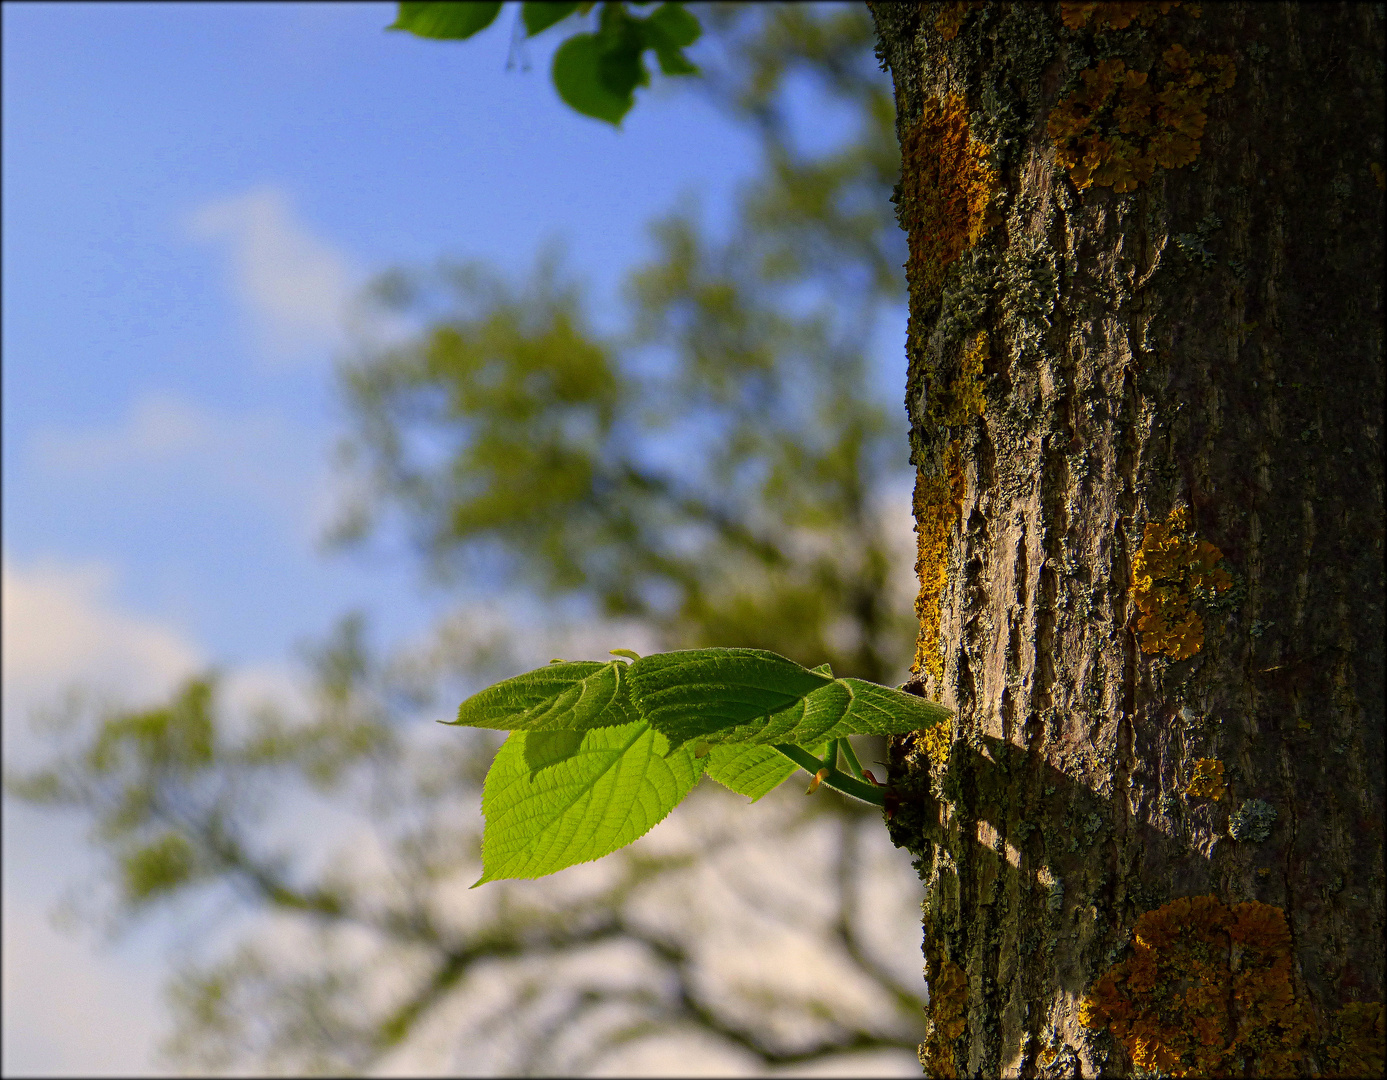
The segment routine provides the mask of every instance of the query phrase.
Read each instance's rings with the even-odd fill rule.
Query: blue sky
[[[440,257],[478,258],[520,278],[546,240],[564,240],[570,269],[585,281],[599,324],[614,318],[621,277],[649,252],[646,223],[692,192],[719,222],[734,190],[756,168],[754,141],[693,94],[662,86],[645,92],[621,131],[574,114],[558,101],[546,75],[557,32],[528,44],[510,71],[513,10],[471,43],[433,43],[382,30],[395,17],[393,4],[4,4],[3,534],[5,621],[5,751],[13,763],[34,753],[22,715],[75,681],[136,702],[159,697],[181,676],[207,663],[242,672],[247,685],[276,686],[300,641],[321,637],[344,610],[365,610],[382,645],[424,630],[449,599],[426,590],[416,564],[399,545],[325,558],[318,543],[336,498],[331,448],[345,429],[330,377],[350,302],[368,276],[394,265],[429,265]],[[160,956],[172,928],[159,923],[114,946],[52,929],[47,915],[64,890],[92,869],[77,825],[6,802],[4,880],[6,1073],[148,1073],[160,1027]]]
[[[547,39],[528,43],[530,71],[507,70],[511,13],[467,45],[428,42],[381,30],[393,17],[390,5],[12,5],[5,6],[5,550],[10,560],[102,558],[120,566],[114,595],[134,611],[173,619],[226,663],[276,651],[329,620],[347,603],[370,608],[386,634],[401,632],[421,616],[413,569],[400,561],[363,568],[314,556],[313,541],[329,514],[321,476],[340,424],[329,376],[336,302],[348,298],[365,276],[394,264],[428,264],[443,254],[483,259],[519,276],[546,240],[561,237],[600,314],[611,309],[622,274],[648,250],[644,225],[686,190],[716,209],[751,166],[752,142],[691,94],[650,94],[620,132],[566,110],[547,83]]]

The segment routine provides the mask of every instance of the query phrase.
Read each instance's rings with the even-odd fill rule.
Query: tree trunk
[[[1384,916],[1383,25],[1382,5],[876,3],[880,54],[894,77],[903,165],[896,207],[909,239],[908,409],[916,480],[920,633],[913,688],[957,710],[952,736],[893,740],[891,829],[927,882],[923,935],[932,1023],[921,1061],[935,1075],[1359,1075],[1381,1069]]]

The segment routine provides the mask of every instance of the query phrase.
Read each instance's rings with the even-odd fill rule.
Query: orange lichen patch
[[[943,101],[933,97],[925,102],[920,118],[902,135],[901,213],[903,225],[907,228],[910,255],[906,270],[913,296],[937,294],[942,288],[944,269],[995,222],[989,208],[998,183],[996,171],[986,161],[990,148],[970,138],[967,106],[961,95],[951,94]]]
[[[1256,902],[1244,902],[1233,907],[1234,923],[1229,929],[1230,940],[1242,950],[1232,978],[1233,1001],[1239,1025],[1229,1054],[1237,1072],[1245,1076],[1248,1065],[1256,1075],[1273,1076],[1295,1075],[1305,1045],[1314,1040],[1315,1024],[1308,1004],[1295,998],[1292,976],[1291,938],[1282,909]]]
[[[939,966],[938,974],[929,981],[929,1004],[926,1011],[930,1027],[926,1041],[919,1047],[919,1059],[928,1076],[955,1078],[956,1072],[952,1043],[965,1031],[967,1015],[967,975],[953,960],[945,959]]]
[[[1133,560],[1132,594],[1139,613],[1137,624],[1142,652],[1163,654],[1177,660],[1188,658],[1200,650],[1204,641],[1204,620],[1191,608],[1191,600],[1205,599],[1232,586],[1231,576],[1217,565],[1224,557],[1215,545],[1194,539],[1184,507],[1171,510],[1166,523],[1148,523],[1145,527],[1142,545]]]
[[[1238,904],[1230,910],[1213,896],[1182,898],[1140,916],[1134,928],[1132,956],[1102,974],[1081,1003],[1080,1020],[1091,1029],[1106,1029],[1124,1045],[1137,1067],[1178,1077],[1234,1074],[1277,1076],[1293,1073],[1315,1031],[1308,1003],[1294,997],[1290,935],[1282,909],[1254,902]]]
[[[983,0],[949,0],[941,5],[935,21],[935,26],[945,41],[953,40],[957,36],[966,13],[970,10],[984,7]]]
[[[985,412],[985,400],[983,392],[985,381],[983,370],[989,351],[986,331],[981,331],[964,351],[960,371],[957,377],[941,390],[931,387],[928,414],[932,422],[945,427],[961,427]]]
[[[935,680],[932,688],[937,690],[943,677],[943,662],[940,644],[940,609],[943,590],[946,583],[950,543],[959,520],[966,484],[962,471],[960,442],[953,439],[946,448],[942,469],[934,474],[922,469],[918,472],[914,496],[914,511],[918,550],[916,568],[919,586],[915,607],[920,627],[912,673],[927,672]]]
[[[1384,1033],[1384,1007],[1382,1002],[1352,1003],[1339,1010],[1332,1019],[1332,1033],[1323,1048],[1322,1057],[1328,1066],[1327,1077],[1369,1077],[1382,1076],[1387,1065],[1387,1037]]]
[[[1204,111],[1211,95],[1230,88],[1236,76],[1236,66],[1228,56],[1191,53],[1178,43],[1168,47],[1161,59],[1167,74],[1157,86],[1150,73],[1128,69],[1122,59],[1108,58],[1081,73],[1082,86],[1056,104],[1047,119],[1047,131],[1056,147],[1056,163],[1069,170],[1071,179],[1081,191],[1095,184],[1126,194],[1150,179],[1156,168],[1175,169],[1192,163],[1198,155],[1207,115]]]
[[[1221,944],[1229,922],[1227,909],[1213,896],[1181,897],[1153,912],[1148,912],[1139,918],[1134,928],[1134,936],[1140,942],[1153,950],[1168,950],[1186,937],[1206,945]]]
[[[1225,791],[1223,762],[1215,759],[1202,758],[1197,760],[1194,775],[1184,793],[1190,798],[1209,798],[1215,800],[1220,800]]]
[[[1173,8],[1181,6],[1181,0],[1156,0],[1156,2],[1061,2],[1060,7],[1061,17],[1065,26],[1072,30],[1082,29],[1091,19],[1097,29],[1126,29],[1134,19],[1144,26],[1151,26],[1158,16],[1166,14]],[[1192,14],[1199,15],[1197,9]]]

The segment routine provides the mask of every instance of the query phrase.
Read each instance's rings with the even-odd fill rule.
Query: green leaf
[[[684,56],[681,49],[696,40],[700,32],[698,21],[677,5],[666,3],[641,23],[644,38],[647,45],[655,50],[662,72],[666,75],[690,75],[699,73],[697,67]]]
[[[439,2],[435,0],[422,0],[422,2],[400,2],[396,21],[385,29],[406,30],[424,38],[453,40],[468,38],[490,25],[503,7],[501,2]]]
[[[629,97],[637,86],[649,85],[649,77],[642,59],[642,54],[647,45],[644,21],[632,18],[619,3],[604,5],[597,35],[599,51],[598,76],[604,86],[615,95]]]
[[[627,691],[627,665],[621,660],[605,662],[580,661],[554,663],[496,684],[466,699],[459,708],[456,724],[483,728],[507,730],[562,730],[584,731],[593,728],[628,724],[640,718],[631,705]]]
[[[843,678],[819,689],[781,710],[750,722],[702,734],[709,743],[790,744],[808,746],[857,734],[887,735],[927,729],[951,716],[950,710],[903,691],[852,678]]]
[[[534,878],[609,854],[640,837],[661,820],[689,793],[701,775],[705,764],[685,748],[669,752],[667,741],[642,721],[618,727],[606,727],[587,731],[575,753],[538,771],[532,771],[525,755],[531,732],[514,732],[498,752],[484,783],[483,875],[475,884],[506,878]]]
[[[701,27],[697,18],[686,11],[681,3],[664,3],[645,20],[647,26],[656,27],[676,48],[683,48],[693,44],[701,35]]]
[[[694,75],[699,73],[699,69],[684,57],[681,52],[664,48],[655,43],[654,48],[663,74],[668,76],[687,75]]]
[[[584,732],[575,730],[534,730],[526,733],[524,744],[524,755],[526,763],[532,773],[571,758],[581,746]]]
[[[770,746],[724,744],[712,747],[708,756],[707,773],[712,779],[734,791],[755,801],[776,787],[799,768],[795,762]],[[826,750],[822,746],[810,751],[821,757]]]
[[[579,6],[578,2],[542,2],[542,0],[526,0],[521,6],[521,16],[527,32],[527,36],[534,36],[576,11]]]
[[[645,657],[631,665],[628,672],[631,698],[640,715],[677,746],[688,740],[743,725],[785,710],[816,690],[833,682],[769,650],[714,648],[668,652]],[[718,738],[709,741],[745,741]],[[757,741],[787,741],[781,738]]]
[[[596,34],[575,34],[560,45],[554,56],[552,76],[557,92],[568,105],[580,113],[617,125],[634,104],[633,92],[623,94],[612,91],[601,77],[603,51]]]

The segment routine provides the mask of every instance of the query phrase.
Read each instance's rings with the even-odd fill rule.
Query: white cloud
[[[125,499],[140,494],[187,501],[191,492],[200,498],[236,495],[292,521],[296,542],[312,543],[325,529],[322,490],[329,486],[328,463],[312,432],[295,427],[287,418],[265,410],[243,413],[219,412],[167,391],[143,392],[114,423],[77,429],[49,424],[35,431],[30,446],[36,467],[53,478],[101,483],[100,499],[118,488]]]
[[[8,1076],[113,1076],[168,1075],[153,1062],[151,1051],[159,1039],[163,1011],[160,991],[161,971],[147,958],[109,952],[94,953],[89,943],[54,930],[39,901],[17,897],[7,887],[4,902],[3,1000],[4,1010],[3,1073]],[[7,842],[14,836],[6,825]]]
[[[49,913],[74,883],[99,873],[98,863],[83,834],[84,820],[6,800],[4,819],[3,962],[3,1075],[104,1076],[172,1075],[156,1063],[154,1052],[169,1022],[161,991],[166,975],[167,926],[116,947],[99,948],[90,936],[57,930]],[[65,564],[49,560],[18,566],[5,559],[2,572],[5,745],[7,766],[21,772],[49,756],[52,748],[25,721],[30,711],[60,704],[66,689],[80,686],[99,702],[141,707],[164,700],[183,678],[205,668],[205,652],[171,626],[124,609],[113,596],[115,571],[101,563]],[[227,716],[240,723],[264,700],[302,709],[306,705],[302,679],[286,664],[263,664],[238,669],[227,676],[223,697]]]
[[[259,187],[240,195],[207,203],[190,214],[185,225],[195,239],[222,241],[228,245],[235,293],[253,320],[268,354],[278,361],[299,358],[309,352],[340,345],[347,308],[360,277],[346,255],[318,236],[297,218],[285,193],[273,187]]]
[[[6,1075],[155,1075],[151,1054],[165,1013],[160,997],[161,964],[148,948],[95,951],[91,942],[56,931],[46,914],[64,887],[94,868],[77,820],[7,801],[5,816],[3,999],[5,1031],[3,1069]],[[5,745],[7,765],[22,771],[47,749],[24,721],[30,710],[56,704],[67,687],[81,686],[107,700],[141,704],[158,700],[203,664],[202,651],[171,627],[122,609],[112,596],[114,571],[98,562],[74,565],[45,561],[17,566],[6,559],[2,569]]]
[[[153,620],[121,610],[110,597],[114,576],[110,568],[98,563],[67,565],[43,561],[20,567],[6,559],[3,566],[3,668],[7,750],[18,733],[13,721],[35,707],[52,704],[67,686],[79,684],[119,698],[158,699],[204,663],[202,651],[174,630]]]
[[[22,722],[27,712],[59,704],[66,690],[75,687],[99,696],[99,700],[139,707],[165,699],[181,681],[209,667],[205,651],[167,624],[123,610],[111,595],[116,576],[110,567],[96,562],[73,565],[44,560],[18,567],[6,559],[3,565],[3,660],[6,749],[23,748]],[[264,662],[235,668],[221,682],[225,717],[233,726],[244,723],[262,706],[273,704],[293,714],[307,713],[310,703],[306,681],[298,667],[282,662]]]
[[[173,394],[155,391],[144,395],[136,401],[128,416],[119,426],[105,430],[67,431],[55,428],[43,428],[36,433],[35,442],[40,464],[66,472],[85,472],[152,463],[184,456],[206,448],[212,440],[215,421],[206,410]]]

